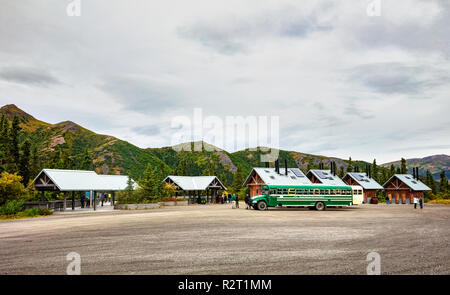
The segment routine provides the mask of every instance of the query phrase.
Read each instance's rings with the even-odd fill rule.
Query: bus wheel
[[[315,209],[319,211],[321,211],[325,210],[325,204],[322,202],[317,202],[315,206]]]
[[[266,210],[267,208],[267,204],[263,201],[259,201],[257,204],[257,209],[260,210]]]

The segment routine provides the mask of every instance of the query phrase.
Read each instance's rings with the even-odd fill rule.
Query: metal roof
[[[37,180],[41,178],[45,174],[60,191],[118,191],[125,190],[127,186],[128,176],[120,175],[98,175],[95,171],[75,170],[47,169],[43,169],[34,180],[35,182],[35,187],[41,186]],[[138,185],[133,181],[135,189]]]
[[[288,168],[288,176],[285,175],[285,168],[280,168],[280,174],[276,173],[274,168],[265,168],[255,167],[251,172],[247,178],[243,185],[246,186],[250,181],[253,173],[257,173],[262,180],[263,180],[264,184],[271,185],[300,185],[311,184],[311,182],[304,174],[300,169],[296,168]]]
[[[395,174],[382,186],[384,187],[395,177],[407,185],[413,190],[418,191],[431,191],[431,189],[422,182],[419,180],[414,179],[413,175],[407,174]]]
[[[220,181],[216,176],[175,176],[169,175],[163,180],[165,181],[168,179],[172,180],[182,190],[186,191],[205,190],[216,180],[221,188],[222,189],[226,190],[226,188]]]
[[[322,184],[329,185],[342,185],[347,186],[337,175],[333,175],[330,170],[313,170],[315,169],[308,171],[308,176],[311,172]]]
[[[357,183],[365,189],[371,189],[380,190],[384,188],[377,182],[372,178],[369,178],[366,173],[354,172],[349,172],[344,176],[344,180],[347,175],[357,182]]]

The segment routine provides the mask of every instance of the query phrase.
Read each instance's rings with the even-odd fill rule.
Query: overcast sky
[[[66,9],[71,0],[44,1],[40,0],[0,0],[0,105],[13,103],[41,120],[53,123],[70,120],[96,132],[115,136],[142,147],[157,147],[170,145],[173,131],[169,126],[176,115],[193,116],[193,108],[200,107],[204,116],[280,116],[280,149],[371,161],[376,158],[379,164],[401,158],[421,157],[441,153],[450,154],[450,0],[381,0],[381,16],[368,16],[367,9],[368,0],[293,1],[275,0],[179,1],[81,0],[81,16],[68,17]]]

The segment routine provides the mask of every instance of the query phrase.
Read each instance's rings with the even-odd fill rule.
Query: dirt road
[[[81,254],[81,274],[365,274],[367,265],[366,259],[368,252],[375,251],[381,255],[381,272],[391,274],[450,274],[450,206],[428,205],[421,211],[406,205],[381,205],[366,205],[344,209],[331,209],[321,212],[304,209],[274,209],[262,211],[239,209],[233,210],[227,205],[198,205],[141,211],[119,211],[89,214],[78,214],[0,222],[0,274],[65,274],[68,263],[66,256],[70,251]]]

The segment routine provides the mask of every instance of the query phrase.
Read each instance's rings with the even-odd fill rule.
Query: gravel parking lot
[[[376,251],[381,255],[381,272],[391,274],[450,274],[450,206],[438,205],[426,205],[423,210],[415,210],[409,205],[390,205],[380,204],[331,209],[321,212],[297,208],[275,208],[265,211],[238,209],[234,210],[228,205],[196,205],[140,211],[121,211],[60,215],[43,218],[26,219],[0,222],[0,274],[65,274],[68,263],[66,256],[70,251],[81,254],[81,274],[365,274],[367,265],[366,257],[369,252]]]

